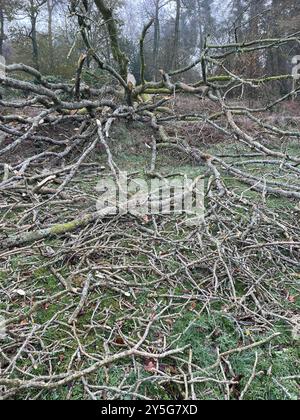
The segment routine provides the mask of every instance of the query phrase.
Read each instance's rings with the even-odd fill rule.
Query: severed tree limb
[[[28,244],[49,238],[53,238],[69,233],[73,232],[79,229],[79,228],[83,228],[94,222],[100,218],[105,216],[106,214],[102,212],[96,212],[89,214],[77,219],[64,223],[55,225],[48,228],[30,232],[21,233],[3,240],[0,246],[2,249],[11,248],[17,247],[26,244]]]
[[[79,59],[78,64],[76,75],[75,88],[75,98],[78,102],[80,99],[80,93],[81,79],[83,67],[85,62],[87,58],[87,55],[85,54],[81,54]]]
[[[86,302],[89,291],[90,285],[92,279],[92,275],[88,275],[83,288],[81,298],[79,303],[76,309],[68,321],[69,325],[71,325],[76,322],[78,317],[83,309]]]

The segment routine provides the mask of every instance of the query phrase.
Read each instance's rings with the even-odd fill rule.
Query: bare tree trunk
[[[47,0],[48,18],[48,37],[49,57],[49,66],[50,72],[54,72],[54,54],[53,35],[53,13],[54,5],[53,0]]]
[[[234,16],[234,26],[235,38],[237,42],[241,41],[243,37],[244,31],[242,26],[244,14],[244,9],[243,4],[241,0],[234,0],[233,2],[233,6],[234,12],[233,10]]]
[[[154,34],[153,55],[153,70],[154,80],[156,81],[158,76],[159,70],[158,66],[160,41],[160,19],[159,15],[160,5],[160,0],[156,0],[155,7],[155,15],[154,30]]]
[[[39,64],[39,54],[37,38],[36,20],[36,16],[32,16],[31,18],[32,32],[31,31],[32,49],[34,66],[38,71],[40,67]]]
[[[201,7],[201,0],[197,0],[197,9],[198,13],[199,29],[199,46],[202,52],[203,49],[204,43],[203,25],[203,17]]]
[[[0,55],[3,55],[3,46],[5,37],[4,28],[4,12],[2,7],[0,5]]]
[[[37,11],[33,0],[30,0],[30,14],[31,30],[30,37],[32,44],[32,57],[34,66],[38,71],[39,69],[39,53],[37,37]]]
[[[176,15],[175,24],[174,43],[174,47],[171,65],[171,69],[175,69],[177,68],[179,63],[178,61],[179,57],[180,37],[180,30],[181,10],[181,0],[176,0]]]
[[[119,37],[119,30],[117,22],[113,15],[113,10],[106,6],[104,0],[94,0],[94,1],[104,20],[106,25],[110,40],[111,50],[112,48],[112,54],[119,67],[120,74],[125,81],[127,80],[128,68],[128,64],[129,60],[125,53],[121,50],[120,46]]]

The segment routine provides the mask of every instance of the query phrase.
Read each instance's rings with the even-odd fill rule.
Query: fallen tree
[[[30,189],[36,196],[45,194],[46,189],[37,187],[51,182],[52,171],[47,172],[44,177],[36,177],[37,185],[31,180],[30,170],[32,166],[42,164],[44,160],[49,158],[58,161],[67,159],[78,147],[83,149],[76,162],[66,168],[60,175],[60,185],[45,202],[38,200],[38,207],[42,206],[62,195],[64,189],[70,182],[100,141],[97,133],[96,118],[100,118],[103,129],[108,139],[112,123],[117,120],[137,120],[152,127],[157,137],[157,143],[168,143],[182,150],[188,150],[191,157],[196,155],[200,164],[206,164],[214,177],[219,170],[229,173],[255,190],[265,194],[271,194],[299,200],[300,196],[300,188],[298,184],[300,158],[265,145],[266,140],[279,138],[300,138],[300,132],[295,130],[287,130],[268,123],[268,115],[276,106],[293,97],[299,92],[300,88],[293,84],[294,88],[287,94],[262,106],[252,109],[242,105],[236,105],[231,93],[250,86],[254,91],[260,90],[262,86],[278,81],[292,79],[290,75],[271,76],[250,80],[229,71],[224,64],[224,60],[233,55],[246,54],[259,50],[273,48],[299,40],[295,34],[290,37],[274,39],[263,39],[242,44],[216,45],[207,45],[200,58],[182,69],[167,72],[161,70],[161,82],[146,82],[145,77],[144,42],[153,20],[146,24],[140,41],[141,85],[135,86],[127,82],[128,66],[128,59],[121,50],[119,42],[118,25],[112,13],[102,1],[95,1],[106,25],[110,39],[117,70],[103,61],[91,44],[87,22],[89,9],[79,2],[73,2],[70,10],[72,15],[77,17],[80,30],[89,55],[101,69],[107,71],[119,86],[111,86],[98,89],[81,84],[81,78],[85,57],[79,60],[75,84],[55,83],[48,82],[39,71],[22,64],[5,66],[6,75],[0,76],[1,85],[7,88],[15,89],[30,94],[32,98],[13,102],[1,100],[0,104],[7,109],[23,109],[30,106],[37,106],[38,115],[30,117],[8,113],[0,115],[0,128],[3,133],[11,136],[12,141],[1,146],[0,154],[2,158],[1,169],[3,178],[0,187],[2,191],[21,191],[25,184],[30,184]],[[233,165],[229,165],[223,160],[177,142],[169,137],[163,125],[171,121],[200,121],[227,136],[236,139],[266,160],[272,158],[268,163],[285,169],[294,180],[295,184],[253,176]],[[219,107],[219,112],[181,115],[174,114],[166,108],[166,104],[171,103],[176,95],[181,93],[198,98],[202,103],[211,101],[215,107]],[[67,121],[79,125],[78,134],[66,142],[40,135],[36,132],[42,127],[56,126]],[[39,142],[43,150],[23,161],[6,163],[5,156],[13,153],[29,139]],[[54,232],[67,233],[70,226],[85,226],[88,219],[92,223],[95,217],[89,216],[79,221],[70,222],[64,230],[55,226],[27,234],[25,242],[37,240]],[[191,69],[201,65],[203,78],[198,83],[191,85],[178,81],[172,81]],[[262,132],[265,139],[261,142],[244,128],[250,122],[254,124],[253,132]],[[10,77],[21,72],[34,79],[34,83]],[[17,244],[18,240],[14,239],[2,241],[2,246]],[[209,75],[208,70],[212,63],[215,73],[222,72],[219,76]],[[143,102],[143,97],[150,93],[154,101]],[[18,130],[13,127],[14,122],[21,124],[23,128]],[[242,126],[235,120],[244,117]],[[221,178],[217,184],[223,190]],[[113,95],[115,99],[108,99],[108,95]],[[70,100],[65,100],[65,95],[69,96]],[[162,93],[170,96],[160,97]],[[167,117],[165,111],[172,114]]]

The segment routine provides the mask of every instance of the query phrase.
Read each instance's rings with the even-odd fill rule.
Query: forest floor
[[[284,241],[299,240],[300,204],[292,200],[259,194],[224,172],[224,184],[238,195],[270,210],[269,219],[257,221],[254,234],[250,227],[255,215],[246,205],[228,209],[225,203],[222,218],[209,221],[209,232],[185,224],[183,217],[161,216],[138,218],[131,216],[109,217],[79,231],[14,250],[0,250],[0,315],[9,320],[5,337],[0,342],[0,379],[21,380],[1,389],[3,398],[26,399],[178,399],[229,399],[296,400],[300,397],[299,328],[300,291],[299,286],[300,273],[299,250],[284,246]],[[95,189],[102,176],[110,171],[101,146],[96,154],[89,158],[58,201],[31,213],[25,213],[32,205],[5,207],[5,192],[0,207],[0,225],[5,225],[5,232],[29,229],[32,224],[46,226],[69,220],[93,211],[98,197]],[[136,123],[115,124],[111,136],[111,149],[118,167],[136,177],[147,178],[152,151],[149,130]],[[174,137],[183,135],[192,143],[203,146],[207,152],[223,156],[229,164],[235,156],[246,154],[242,145],[230,139],[216,138],[196,124],[168,125],[168,133]],[[156,171],[163,176],[181,173],[193,178],[203,174],[207,188],[210,180],[204,168],[171,149],[158,152]],[[258,164],[246,167],[252,173],[284,179],[284,175],[273,174],[270,166]],[[299,141],[286,144],[290,154],[299,154]],[[140,353],[123,354],[141,340],[143,344]],[[30,148],[39,146],[29,145],[17,152],[32,155]],[[280,244],[276,249],[260,246],[263,242]],[[63,138],[70,130],[67,126],[55,134]],[[110,363],[103,365],[102,360],[114,356]],[[246,230],[248,239],[240,240]],[[71,317],[79,309],[74,323]]]

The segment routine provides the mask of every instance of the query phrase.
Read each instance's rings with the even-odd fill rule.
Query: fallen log
[[[73,232],[80,228],[83,228],[94,222],[100,218],[105,216],[108,213],[103,211],[98,211],[93,213],[85,215],[85,216],[65,223],[53,225],[51,227],[39,230],[22,233],[9,237],[3,240],[0,246],[0,248],[4,249],[8,249],[28,244],[39,241],[45,239],[49,239],[53,238],[58,237],[64,234]]]

